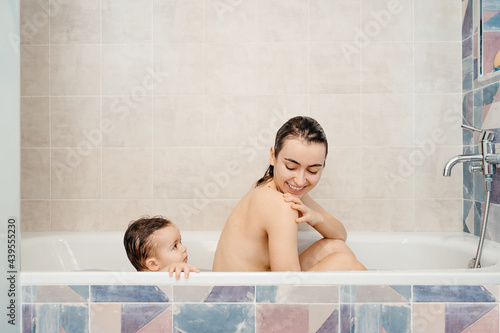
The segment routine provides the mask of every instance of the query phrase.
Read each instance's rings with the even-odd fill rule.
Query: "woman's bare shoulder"
[[[284,219],[288,220],[290,219],[294,220],[298,216],[298,212],[291,208],[290,204],[284,200],[283,194],[272,187],[265,184],[253,189],[254,190],[251,195],[252,209],[257,210],[263,217],[263,218],[276,220],[277,219]]]
[[[252,199],[260,204],[269,202],[270,201],[274,204],[276,204],[282,201],[284,202],[282,193],[278,191],[273,187],[268,184],[264,184],[253,188],[251,192],[252,196]]]

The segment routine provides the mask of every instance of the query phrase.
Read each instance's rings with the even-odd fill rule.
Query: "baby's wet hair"
[[[172,225],[172,222],[162,216],[156,216],[152,217],[142,217],[134,221],[130,222],[124,236],[124,246],[128,257],[131,263],[136,269],[138,271],[148,270],[146,266],[146,260],[154,256],[156,247],[154,243],[154,238],[152,236],[156,231]]]

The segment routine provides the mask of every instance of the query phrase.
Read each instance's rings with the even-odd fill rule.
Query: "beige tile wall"
[[[462,230],[462,167],[456,166],[450,179],[441,176],[446,159],[461,152],[461,3],[453,0],[204,0],[27,0],[21,2],[22,116],[22,231],[99,231],[124,230],[129,221],[145,214],[161,214],[173,219],[184,230],[219,230],[237,201],[265,170],[276,130],[288,117],[301,114],[314,117],[325,127],[331,148],[322,182],[311,194],[351,230],[374,231],[403,231]]]

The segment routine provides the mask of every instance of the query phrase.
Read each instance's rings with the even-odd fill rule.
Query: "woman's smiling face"
[[[324,167],[326,158],[326,146],[321,143],[306,143],[302,139],[287,139],[277,157],[274,156],[274,146],[271,150],[270,164],[274,167],[274,171],[273,179],[277,189],[283,193],[289,193],[300,198],[316,186],[320,179],[322,171]]]

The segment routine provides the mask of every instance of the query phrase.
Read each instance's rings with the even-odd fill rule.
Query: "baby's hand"
[[[182,262],[178,262],[180,263],[175,263],[168,265],[165,269],[165,271],[168,271],[170,276],[173,276],[174,272],[177,280],[181,279],[180,278],[181,273],[184,272],[184,274],[185,278],[189,278],[189,273],[192,272],[190,271],[200,273],[199,269],[189,264]]]
[[[283,196],[286,202],[291,202],[291,208],[299,212],[299,216],[296,220],[296,223],[303,223],[305,222],[312,226],[321,221],[321,215],[304,204],[301,199],[294,196],[286,192]]]

